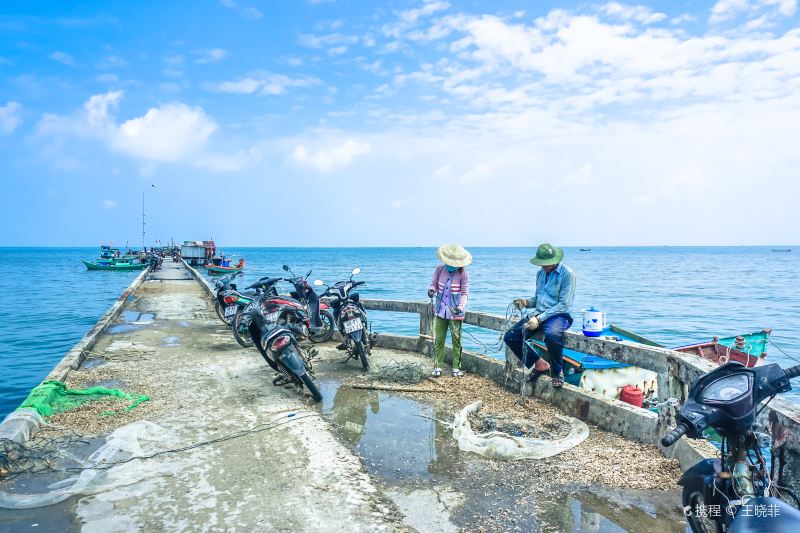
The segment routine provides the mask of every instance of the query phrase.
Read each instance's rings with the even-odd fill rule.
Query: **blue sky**
[[[140,243],[142,190],[146,196],[149,240],[214,238],[225,245],[284,246],[433,245],[454,240],[469,245],[530,245],[545,241],[567,245],[674,245],[800,243],[796,205],[800,192],[800,31],[796,0],[720,0],[716,2],[517,2],[397,1],[393,2],[208,0],[187,2],[3,2],[0,6],[0,204],[4,225],[0,245],[93,245],[105,241]]]

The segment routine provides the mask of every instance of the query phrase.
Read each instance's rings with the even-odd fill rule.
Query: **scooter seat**
[[[800,510],[778,498],[770,497],[758,497],[749,500],[739,511],[733,521],[729,533],[784,533],[794,531],[800,531]]]

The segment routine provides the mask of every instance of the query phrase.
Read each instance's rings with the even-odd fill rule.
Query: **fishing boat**
[[[740,362],[748,367],[752,367],[761,363],[766,356],[767,344],[772,329],[768,328],[753,333],[723,338],[713,337],[710,341],[672,348],[677,351],[698,355],[715,363],[724,364],[730,361]]]
[[[224,261],[217,262],[211,263],[204,265],[207,270],[208,274],[213,275],[219,275],[224,274],[237,273],[242,271],[245,265],[244,259],[240,259],[236,265],[224,265]]]
[[[586,252],[591,251],[591,248],[580,248],[579,250],[582,252]]]
[[[102,261],[92,262],[83,260],[83,262],[88,270],[98,270],[121,271],[134,271],[143,269],[147,267],[147,263],[137,263],[114,261]]]
[[[620,399],[622,388],[628,385],[634,385],[644,392],[645,397],[657,397],[657,374],[652,371],[615,361],[565,348],[563,352],[564,372],[565,381],[582,389],[597,393],[607,398]],[[612,324],[602,330],[602,338],[612,340],[625,344],[643,344],[651,346],[661,345],[641,336]],[[528,339],[528,346],[540,355],[547,350],[543,341],[535,339]]]
[[[565,348],[563,352],[565,382],[609,398],[620,399],[623,387],[630,385],[637,387],[642,391],[645,399],[649,398],[653,400],[658,399],[657,376],[655,372],[615,361]],[[767,328],[753,333],[721,338],[715,337],[710,341],[672,348],[677,351],[698,355],[717,364],[723,364],[729,361],[737,361],[749,367],[759,364],[766,356],[766,346],[771,329]],[[642,344],[655,347],[666,347],[656,342],[612,324],[602,330],[602,338],[626,344]],[[536,339],[528,339],[527,345],[541,355],[546,349],[544,342]]]

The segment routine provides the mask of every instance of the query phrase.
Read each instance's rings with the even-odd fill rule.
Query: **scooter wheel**
[[[300,379],[302,380],[303,384],[308,390],[315,402],[319,402],[322,400],[322,396],[320,392],[317,384],[315,380],[310,373],[306,372]]]
[[[314,343],[321,343],[330,340],[334,332],[334,318],[331,312],[327,310],[322,310],[320,313],[320,318],[322,325],[319,333],[308,337],[309,340]]]

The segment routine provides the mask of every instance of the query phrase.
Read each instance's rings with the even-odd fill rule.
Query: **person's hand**
[[[435,293],[434,289],[429,289],[427,293],[427,294],[429,298],[433,298],[433,297]]]
[[[534,316],[529,319],[525,324],[524,328],[530,331],[534,331],[539,328],[541,323],[540,322],[538,318]]]
[[[527,303],[527,299],[515,299],[513,302],[514,306],[518,309],[522,309],[526,307]]]

